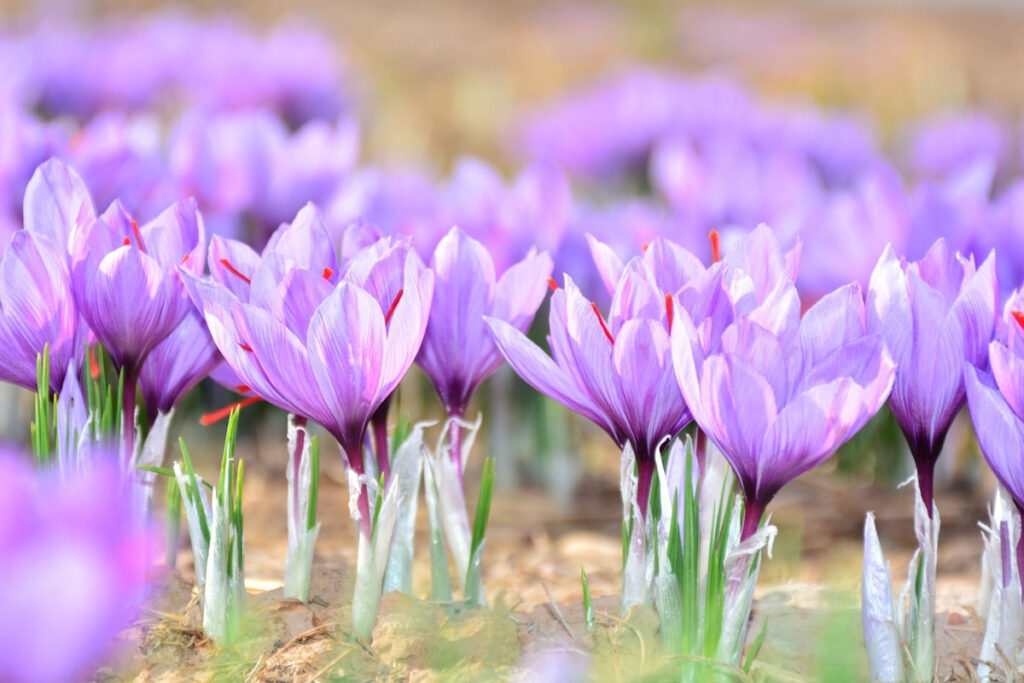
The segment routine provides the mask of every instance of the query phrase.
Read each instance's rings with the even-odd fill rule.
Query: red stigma
[[[1019,326],[1024,330],[1024,312],[1018,311],[1012,311],[1011,314],[1014,319]]]
[[[237,277],[242,280],[247,284],[251,284],[251,279],[243,274],[233,266],[227,258],[221,258],[220,262],[227,270]]]
[[[666,310],[668,331],[671,333],[673,320],[673,300],[671,294],[665,294],[665,306]]]
[[[598,320],[603,331],[610,343],[614,344],[614,339],[603,318],[599,311],[596,303],[591,302],[591,307]]]
[[[325,267],[323,271],[323,277],[325,280],[329,280],[333,275],[334,274],[334,270],[329,267]]]
[[[556,281],[552,277],[548,277],[547,281],[548,285],[552,291],[557,291],[558,289],[558,285]]]
[[[237,392],[243,394],[251,392],[251,388],[247,385],[241,384],[236,387]]]
[[[719,234],[717,230],[713,229],[709,233],[709,239],[711,246],[713,262],[717,263],[717,262],[721,261]]]
[[[385,315],[384,320],[386,326],[389,323],[404,293],[404,289],[400,289],[391,304],[388,310]]]
[[[140,249],[145,253],[146,249],[142,239],[139,227],[137,221],[133,218],[131,218],[130,221],[133,233],[138,244]]]
[[[647,251],[650,245],[650,242],[647,242],[642,245],[642,249],[645,253]]]
[[[126,237],[123,240],[123,246],[130,246],[131,243],[130,238]]]
[[[97,360],[94,346],[88,348],[88,356],[90,367],[90,374],[92,379],[98,379],[100,375],[100,367]]]
[[[202,415],[199,421],[202,426],[209,426],[227,417],[237,408],[242,408],[262,400],[260,397],[254,396],[235,402],[215,411]]]
[[[248,345],[243,343],[239,343],[239,347],[243,350],[249,352],[253,352],[253,348],[252,347]]]

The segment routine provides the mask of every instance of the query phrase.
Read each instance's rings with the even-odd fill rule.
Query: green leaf
[[[197,511],[200,527],[205,542],[208,546],[210,539],[210,535],[209,524],[199,490],[199,479],[196,474],[190,457],[183,438],[179,437],[179,447],[181,451],[186,474],[189,478],[189,484],[187,487],[187,491],[190,502]]]
[[[311,463],[311,477],[307,511],[307,530],[311,531],[316,526],[316,516],[318,497],[319,478],[320,466],[320,450],[318,437],[314,436],[312,439],[310,451]]]
[[[587,631],[592,631],[594,628],[594,610],[590,590],[588,578],[585,569],[581,566],[581,579],[584,607],[585,626]]]
[[[767,624],[767,620],[762,623],[757,636],[748,651],[742,667],[744,672],[749,674],[751,667],[761,648],[766,634]]]

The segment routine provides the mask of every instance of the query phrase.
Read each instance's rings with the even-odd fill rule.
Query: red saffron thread
[[[556,281],[552,277],[548,277],[547,281],[548,285],[552,291],[557,291],[558,289],[558,285]]]
[[[140,249],[145,253],[146,249],[142,239],[139,227],[137,221],[133,218],[131,218],[130,221],[133,232]]]
[[[93,380],[100,378],[100,368],[96,357],[95,348],[91,346],[88,350],[88,355],[90,366],[90,374]]]
[[[597,318],[604,333],[608,339],[610,343],[614,344],[614,338],[608,328],[602,316],[599,311],[596,303],[591,302],[591,307]]]
[[[404,293],[404,289],[400,289],[385,315],[384,320],[386,325],[389,323]]]
[[[334,270],[329,267],[325,267],[323,271],[323,277],[325,280],[329,280],[332,276],[334,274]]]
[[[720,245],[719,234],[717,230],[713,229],[709,231],[709,238],[711,245],[713,262],[717,263],[717,262],[721,261]]]
[[[218,410],[202,415],[199,421],[202,426],[209,426],[227,417],[237,408],[242,408],[262,400],[259,396],[253,396],[233,403]]]
[[[673,300],[671,294],[665,294],[665,304],[666,310],[668,331],[671,332],[672,328],[673,318]]]
[[[227,258],[221,258],[220,262],[228,271],[248,284],[251,284],[251,279],[243,274],[233,266]]]
[[[1024,312],[1018,311],[1012,311],[1011,314],[1014,319],[1021,328],[1024,329]]]

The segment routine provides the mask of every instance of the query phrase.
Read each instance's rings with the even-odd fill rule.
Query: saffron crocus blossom
[[[895,366],[880,335],[866,333],[864,306],[860,287],[853,283],[822,298],[801,318],[788,315],[788,307],[760,307],[756,316],[740,317],[722,333],[720,351],[707,351],[696,322],[682,310],[678,310],[672,334],[672,360],[679,386],[697,424],[729,461],[737,476],[746,503],[742,539],[753,535],[769,502],[786,482],[822,463],[878,410],[889,395]]]
[[[965,258],[954,251],[944,239],[940,239],[919,262],[907,263],[899,260],[890,247],[883,253],[870,279],[867,311],[868,329],[884,337],[889,350],[898,367],[890,407],[908,442],[916,465],[921,494],[928,513],[932,513],[934,467],[951,422],[964,403],[963,371],[966,365],[985,366],[988,342],[992,339],[996,318],[997,286],[994,255],[990,255],[977,269],[972,258]]]
[[[476,388],[496,370],[503,360],[484,321],[485,316],[505,322],[521,333],[526,331],[548,290],[548,282],[553,266],[548,253],[532,253],[497,277],[491,256],[484,245],[454,227],[437,245],[430,264],[435,274],[435,284],[430,319],[417,360],[431,380],[449,416],[463,417]]]
[[[149,353],[179,326],[192,307],[177,269],[197,274],[204,270],[205,248],[203,224],[194,200],[186,200],[172,206],[141,228],[116,201],[102,216],[88,224],[76,226],[71,235],[72,288],[76,305],[92,331],[125,376],[124,414],[126,458],[134,457],[135,394],[139,374]]]
[[[252,393],[283,409],[321,424],[340,443],[355,474],[364,474],[363,442],[368,422],[381,403],[393,392],[416,356],[426,325],[434,277],[413,254],[397,264],[401,271],[401,294],[383,306],[369,289],[340,276],[337,256],[317,210],[310,205],[290,224],[278,229],[252,271],[247,273],[229,260],[211,282],[186,275],[193,296],[225,361]],[[369,534],[370,519],[367,494],[364,486],[359,501],[364,533]],[[219,281],[242,280],[241,296]]]
[[[690,414],[682,400],[672,378],[668,336],[674,310],[673,299],[655,287],[641,262],[635,260],[623,273],[616,287],[610,315],[607,321],[595,304],[585,298],[571,278],[565,276],[565,289],[558,289],[551,298],[548,342],[553,356],[549,357],[517,329],[505,321],[487,318],[498,346],[514,370],[531,386],[588,418],[604,429],[621,449],[629,443],[636,457],[639,474],[636,501],[645,517],[657,446],[667,436],[674,435],[690,421]]]
[[[12,452],[0,454],[0,602],[0,666],[5,680],[41,682],[86,679],[112,649],[117,632],[128,625],[145,587],[153,543],[147,531],[139,529],[132,516],[129,496],[117,494],[123,485],[115,468],[101,458],[92,459],[90,468],[58,476],[56,472],[36,472]]]

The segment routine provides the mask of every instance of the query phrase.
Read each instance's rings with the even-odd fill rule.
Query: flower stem
[[[388,433],[387,424],[389,411],[393,395],[389,395],[380,405],[371,417],[371,426],[373,434],[374,448],[379,471],[384,474],[385,484],[390,478],[390,457],[388,443]]]
[[[357,505],[360,516],[360,529],[367,539],[372,538],[372,519],[369,506],[368,489],[365,483],[360,483]],[[353,471],[358,475],[363,475],[365,471],[363,459],[363,450],[361,441],[354,446],[350,445],[345,447],[346,456]]]
[[[462,440],[462,427],[460,422],[464,415],[456,411],[450,411],[448,416],[450,421],[449,432],[450,457],[457,467],[460,482],[462,481],[463,475]]]
[[[124,466],[126,472],[130,472],[134,465],[136,430],[136,422],[135,418],[136,408],[136,397],[139,372],[134,366],[125,365],[124,372],[122,432],[124,452]]]
[[[745,501],[744,512],[744,517],[740,541],[744,541],[755,533],[760,525],[764,510],[764,505],[753,501]]]

